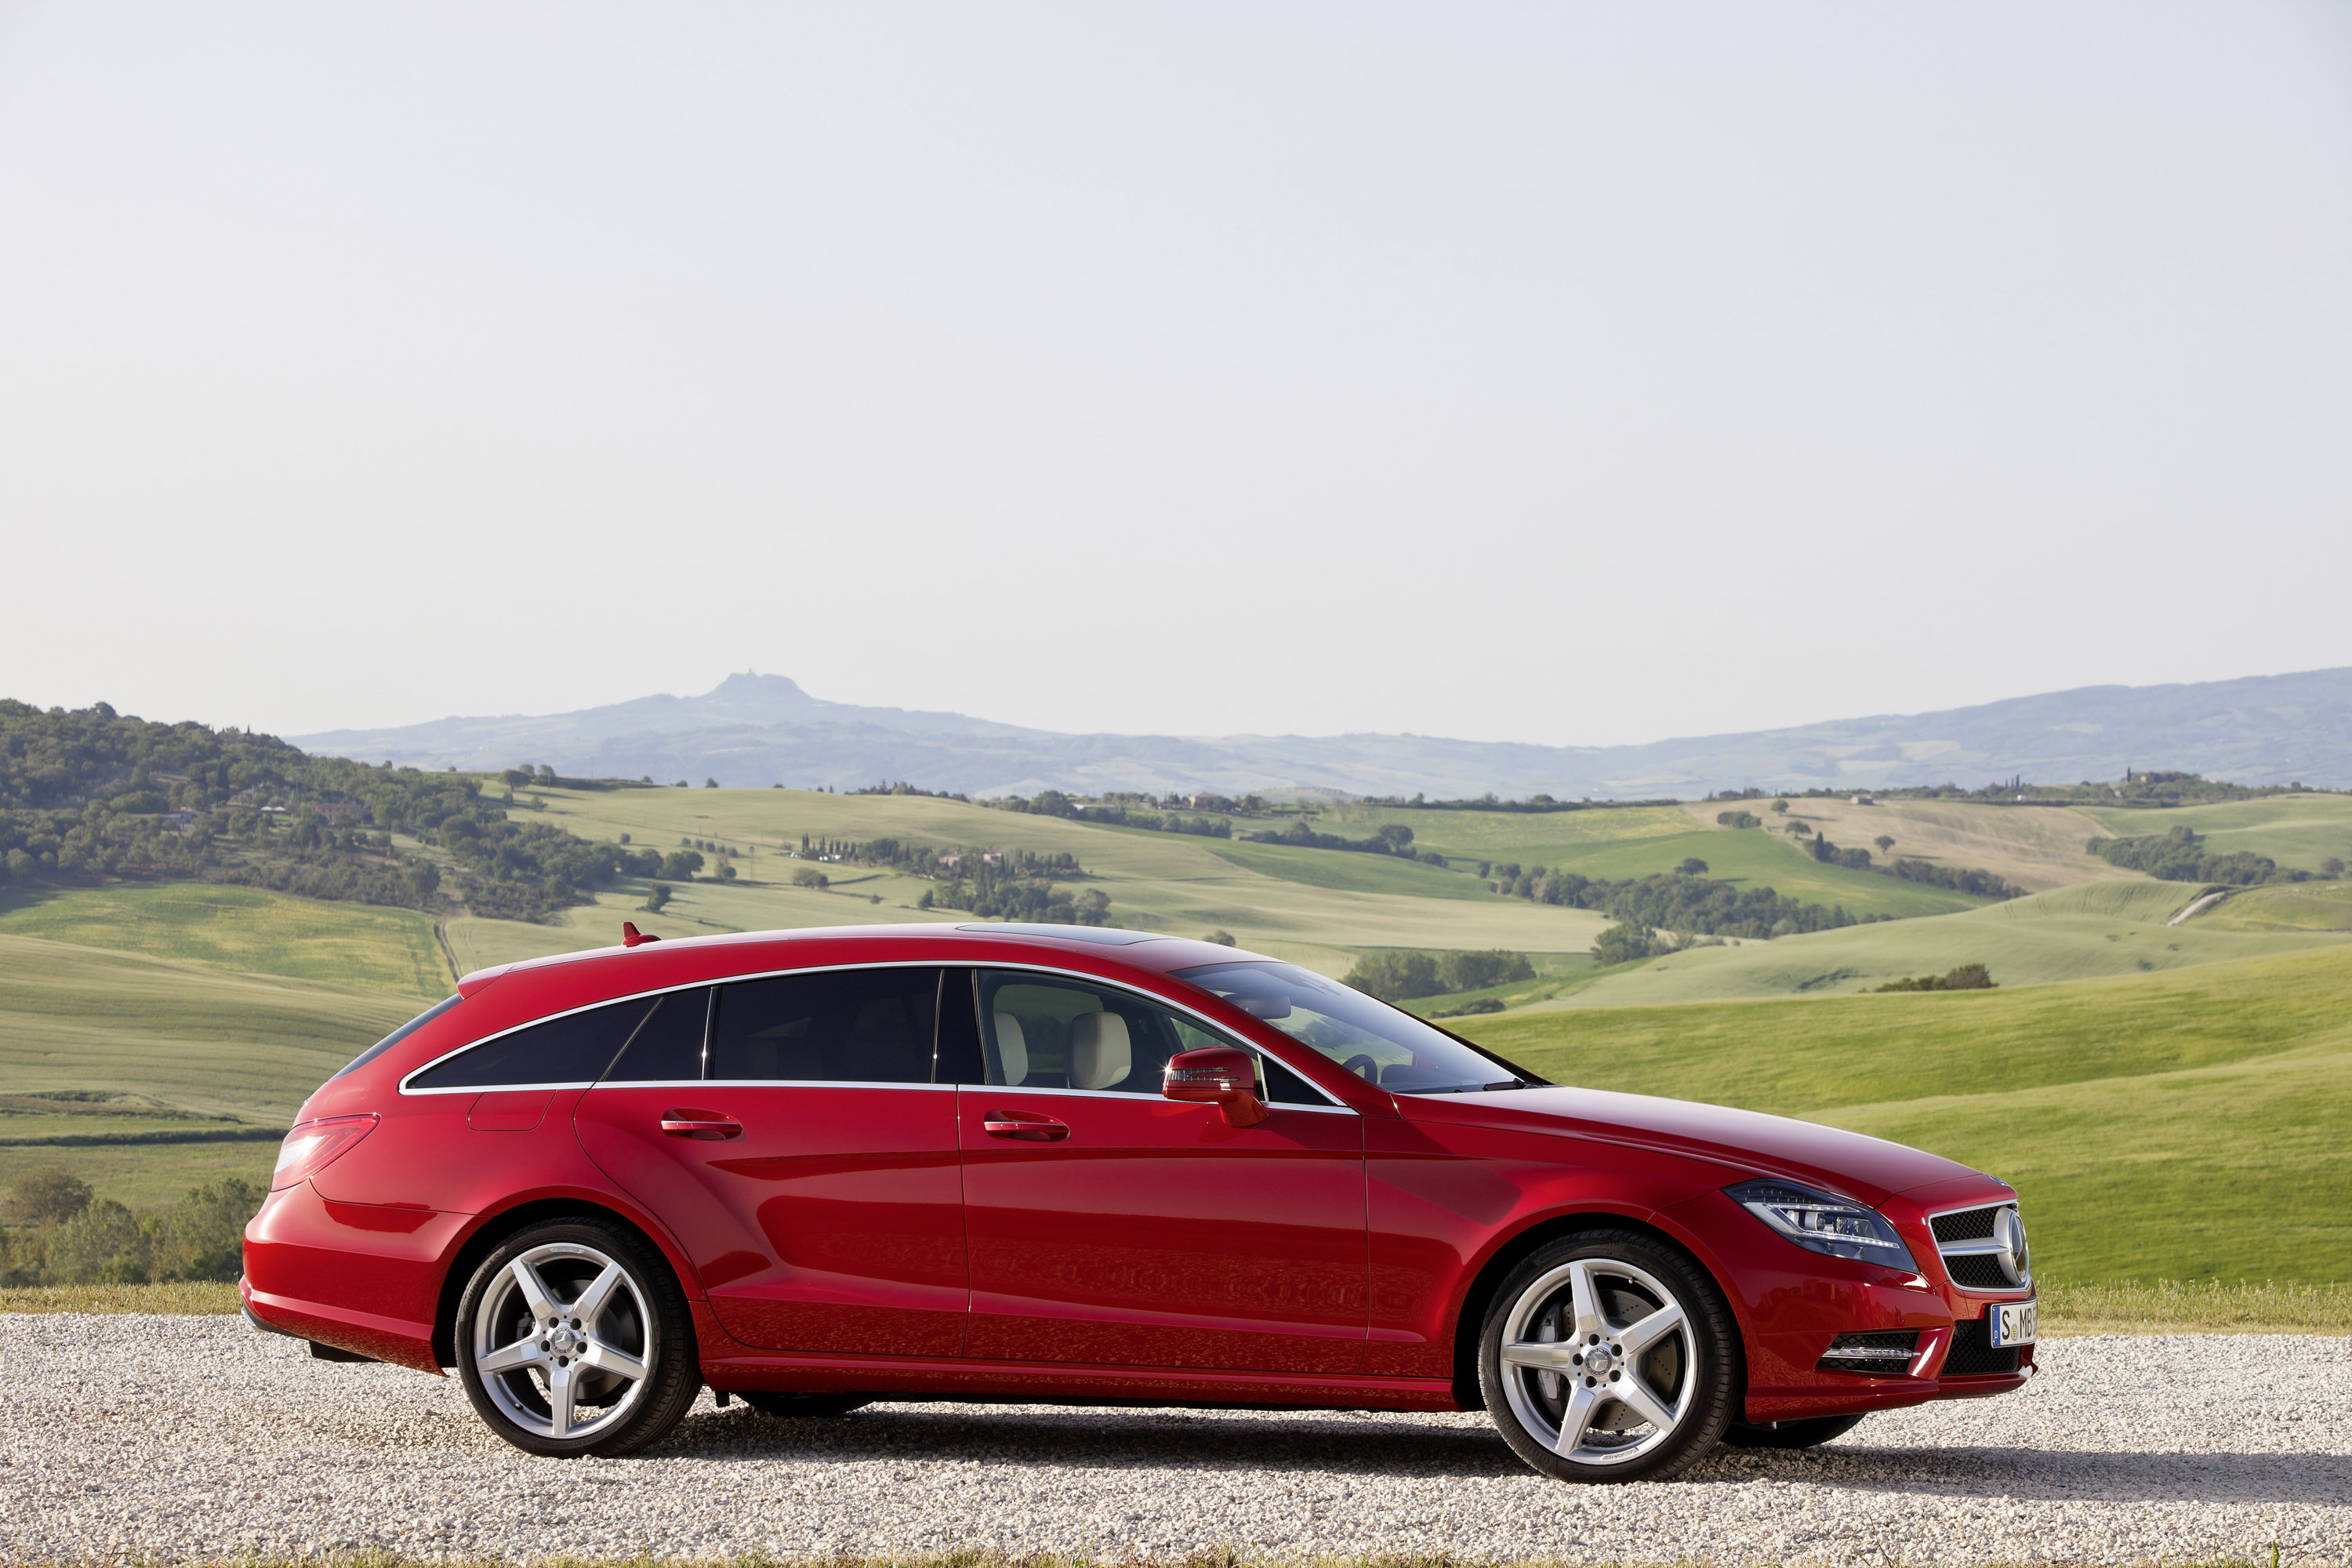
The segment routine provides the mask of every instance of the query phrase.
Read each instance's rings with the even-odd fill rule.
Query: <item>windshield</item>
[[[1538,1080],[1410,1016],[1343,984],[1286,963],[1251,961],[1177,971],[1177,976],[1214,994],[1311,1047],[1367,1081],[1394,1092],[1425,1094],[1512,1089]]]

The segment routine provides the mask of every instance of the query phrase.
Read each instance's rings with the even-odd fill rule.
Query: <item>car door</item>
[[[984,1080],[957,1093],[972,1285],[969,1353],[975,1358],[1318,1373],[1351,1373],[1360,1366],[1369,1318],[1361,1118],[1261,1054],[1271,1114],[1255,1127],[1232,1128],[1216,1107],[1168,1100],[1159,1094],[1166,1058],[1192,1047],[1237,1044],[1198,1019],[1124,989],[1049,972],[978,971],[975,1003],[985,1049]]]
[[[953,1356],[962,1352],[969,1289],[952,1083],[934,1082],[941,970],[931,966],[870,966],[792,973],[673,994],[576,1110],[579,1137],[596,1163],[669,1226],[695,1264],[718,1321],[737,1340],[761,1348],[814,1352]]]

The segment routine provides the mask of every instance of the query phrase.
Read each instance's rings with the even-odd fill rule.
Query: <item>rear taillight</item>
[[[270,1183],[271,1191],[285,1189],[309,1179],[348,1151],[375,1127],[379,1119],[373,1112],[356,1115],[327,1118],[303,1123],[290,1130],[284,1141]]]

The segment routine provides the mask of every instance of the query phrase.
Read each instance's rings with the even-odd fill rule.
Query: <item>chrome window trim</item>
[[[413,1079],[457,1056],[522,1030],[605,1007],[685,992],[788,975],[883,969],[988,970],[1046,974],[1104,986],[1190,1016],[1212,1033],[1260,1058],[1269,1054],[1247,1041],[1234,1040],[1227,1027],[1191,1007],[1118,982],[1054,966],[1005,962],[925,959],[818,964],[750,973],[646,989],[541,1016],[465,1043],[403,1075],[395,1092],[405,1097],[582,1089],[700,1085],[708,1087],[845,1086],[849,1080],[612,1080],[535,1082],[439,1088],[412,1088]],[[892,1083],[871,1087],[914,1088],[1012,1088],[1037,1093],[1106,1095],[1117,1099],[1151,1099],[1148,1094],[1119,1091],[1031,1089],[1016,1086]],[[1281,1064],[1330,1104],[1319,1106],[1268,1101],[1269,1108],[1360,1114],[1297,1068]]]
[[[1019,1096],[1066,1097],[1101,1099],[1124,1102],[1163,1102],[1165,1098],[1146,1092],[1017,1085],[968,1084],[945,1086],[973,1093],[986,1092],[1010,1098]],[[1263,1101],[1268,1111],[1289,1110],[1323,1114],[1360,1115],[1352,1108],[1338,1105],[1308,1105],[1279,1101]],[[1318,1085],[1308,1084],[1322,1093]],[[1178,1101],[1173,1103],[1206,1103]]]
[[[586,1087],[592,1091],[611,1089],[851,1089],[919,1090],[954,1090],[966,1085],[878,1080],[699,1079],[640,1080],[602,1079]]]

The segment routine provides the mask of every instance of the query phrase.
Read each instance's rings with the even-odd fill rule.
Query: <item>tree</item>
[[[2341,858],[2328,856],[2320,862],[2319,868],[2322,873],[2330,878],[2341,878],[2345,873],[2347,868],[2346,862]]]
[[[643,908],[647,912],[659,912],[670,900],[672,896],[669,888],[656,883],[650,889]]]
[[[1790,803],[1785,799],[1775,799],[1770,805],[1769,809],[1776,815],[1785,816],[1790,811]]]
[[[1591,950],[1596,964],[1604,967],[1647,958],[1652,954],[1653,932],[1648,926],[1635,922],[1615,924],[1604,930]]]
[[[707,777],[703,788],[714,789],[719,786],[714,777]]]
[[[1377,831],[1377,836],[1396,848],[1401,850],[1412,843],[1414,837],[1413,830],[1409,826],[1399,824],[1382,825]]]
[[[1718,825],[1736,829],[1756,828],[1761,826],[1761,818],[1745,810],[1732,810],[1718,813],[1717,818]]]
[[[699,852],[688,848],[672,852],[664,858],[660,875],[664,879],[677,881],[691,880],[695,873],[699,871],[705,864],[704,858]]]
[[[1203,940],[1211,943],[1229,947],[1237,946],[1236,940],[1232,933],[1222,929],[1217,929],[1208,933]]]
[[[27,1171],[10,1184],[5,1214],[11,1224],[39,1225],[66,1220],[86,1208],[92,1199],[92,1188],[62,1167],[50,1164]]]
[[[1710,868],[1708,863],[1703,859],[1693,857],[1684,858],[1675,868],[1679,874],[1689,876],[1706,876]]]
[[[802,867],[794,870],[792,879],[793,884],[797,887],[822,890],[829,886],[829,879],[824,873],[812,867]]]
[[[1882,834],[1872,840],[1883,856],[1890,851],[1897,840],[1893,836]]]
[[[1364,955],[1342,979],[1342,983],[1378,999],[1393,1003],[1439,994],[1442,988],[1436,960],[1424,952],[1382,951]]]
[[[718,869],[717,875],[721,880],[728,881],[735,880],[737,877],[736,868],[730,863],[722,861]]]

